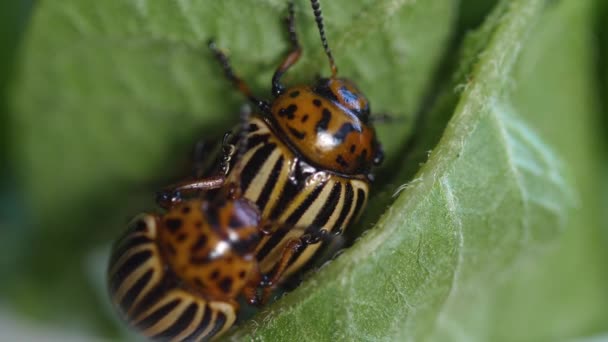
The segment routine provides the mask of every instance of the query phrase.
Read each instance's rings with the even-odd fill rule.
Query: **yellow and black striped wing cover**
[[[142,214],[133,220],[127,232],[116,242],[111,257],[109,273],[109,287],[112,300],[129,324],[151,339],[166,341],[196,341],[207,340],[229,329],[236,319],[235,307],[227,302],[205,300],[201,295],[190,292],[177,283],[175,276],[169,273],[157,244],[158,232],[158,222],[155,216],[150,214]]]
[[[304,232],[303,228],[311,226],[320,227],[332,231],[345,228],[359,216],[367,201],[370,184],[365,179],[349,178],[322,170],[315,169],[297,161],[296,156],[289,147],[276,136],[267,123],[260,118],[254,116],[249,123],[246,152],[239,160],[238,164],[230,171],[229,180],[241,184],[244,196],[258,205],[263,218],[295,228],[290,230],[281,230],[263,239],[256,250],[258,260],[260,261],[262,272],[269,272],[278,261],[283,248],[290,239],[301,236]],[[322,244],[318,243],[309,246],[295,255],[291,260],[290,265],[285,274],[286,277],[299,269],[311,258]]]

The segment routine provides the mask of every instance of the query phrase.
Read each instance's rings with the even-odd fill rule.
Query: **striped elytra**
[[[308,164],[279,138],[264,119],[254,115],[249,121],[246,152],[238,159],[238,165],[232,168],[227,177],[229,182],[240,183],[243,196],[256,204],[263,218],[270,221],[279,222],[288,227],[303,227],[320,228],[336,233],[346,227],[359,216],[366,204],[369,190],[369,180],[365,177],[349,177],[326,170],[316,168]],[[264,273],[271,271],[278,261],[285,247],[291,240],[299,238],[307,230],[297,229],[279,231],[264,237],[256,249],[256,256]],[[299,251],[291,258],[288,268],[283,275],[283,279],[298,270],[311,259],[322,243],[315,243]]]
[[[236,298],[241,294],[254,295],[262,279],[253,250],[260,236],[258,228],[260,218],[256,208],[249,201],[236,199],[210,202],[198,200],[185,201],[172,207],[164,214],[141,214],[133,220],[128,230],[115,244],[110,261],[108,275],[111,299],[126,321],[134,328],[152,340],[191,341],[208,340],[223,333],[235,323],[238,309]]]

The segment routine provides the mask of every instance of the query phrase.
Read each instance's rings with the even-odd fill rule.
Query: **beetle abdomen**
[[[232,303],[219,301],[210,301],[200,294],[185,287],[166,266],[157,244],[157,220],[154,215],[143,214],[134,219],[125,235],[117,241],[112,253],[109,272],[109,289],[114,304],[130,324],[146,336],[154,340],[196,341],[205,340],[222,333],[233,325],[236,318],[235,307]]]
[[[239,159],[238,170],[230,170],[229,179],[240,175],[240,182],[244,197],[256,203],[264,219],[281,223],[294,229],[281,231],[264,238],[256,249],[257,258],[261,265],[262,272],[269,272],[279,259],[284,247],[289,240],[301,236],[304,232],[301,228],[312,226],[332,231],[345,228],[359,216],[367,201],[369,186],[367,179],[349,178],[327,171],[317,169],[301,161],[286,144],[281,141],[265,121],[254,116],[250,121],[247,137],[247,152]],[[293,256],[286,272],[285,277],[296,271],[312,257],[321,244],[311,244]]]

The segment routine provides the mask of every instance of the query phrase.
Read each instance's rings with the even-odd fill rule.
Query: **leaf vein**
[[[443,199],[445,202],[448,213],[449,220],[452,222],[455,229],[455,237],[457,241],[457,253],[449,290],[443,302],[439,308],[437,316],[436,324],[443,325],[447,323],[446,312],[449,305],[458,289],[458,282],[460,278],[460,274],[464,263],[464,257],[463,253],[465,241],[463,224],[460,218],[458,201],[455,195],[447,175],[440,178],[440,183],[442,191]]]

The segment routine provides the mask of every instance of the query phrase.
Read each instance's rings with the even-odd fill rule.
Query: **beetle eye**
[[[347,108],[351,109],[356,116],[363,122],[367,123],[369,116],[369,104],[366,99],[357,93],[352,91],[347,87],[343,85],[338,90],[337,96],[340,100]]]
[[[359,96],[349,90],[344,86],[342,86],[339,91],[340,95],[340,97],[349,108],[357,108],[358,106]]]
[[[357,114],[357,115],[361,121],[367,124],[368,123],[369,123],[370,112],[369,103],[365,102],[365,107],[360,110]]]

